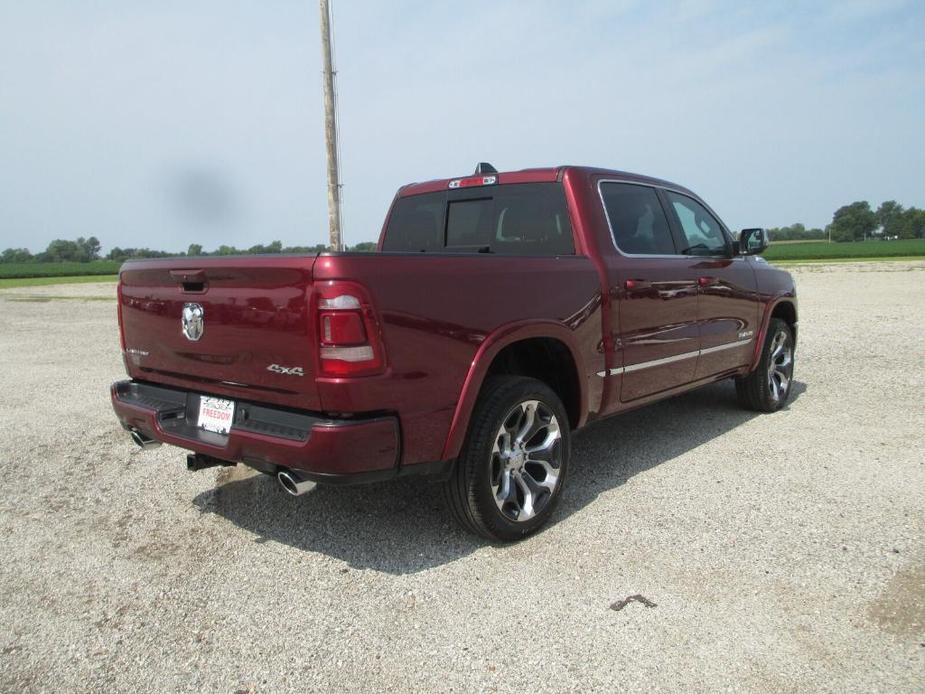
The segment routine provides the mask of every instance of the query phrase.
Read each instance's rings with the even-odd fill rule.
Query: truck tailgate
[[[252,256],[130,261],[120,271],[119,309],[126,365],[132,377],[240,399],[251,399],[304,409],[320,409],[315,382],[315,338],[311,324],[310,302],[312,269],[316,257]],[[188,316],[184,327],[184,309]]]

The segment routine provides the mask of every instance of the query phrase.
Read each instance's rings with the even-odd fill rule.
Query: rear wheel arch
[[[583,424],[587,415],[585,382],[582,378],[584,364],[568,330],[559,323],[524,323],[496,333],[485,341],[473,360],[461,392],[442,456],[444,460],[455,458],[460,452],[476,402],[490,376],[517,375],[535,378],[548,385],[561,399],[566,409],[570,426],[574,429]]]
[[[570,428],[565,422],[568,416],[562,403],[549,386],[531,377],[503,375],[490,376],[473,412],[470,430],[454,467],[443,486],[448,509],[463,528],[494,541],[516,541],[540,529],[553,513],[567,477],[570,452]]]
[[[581,396],[580,381],[574,357],[566,344],[555,338],[538,337],[522,339],[507,345],[495,356],[485,377],[508,375],[531,377],[543,382],[555,392],[566,408],[570,425],[573,429],[578,426],[581,415]]]

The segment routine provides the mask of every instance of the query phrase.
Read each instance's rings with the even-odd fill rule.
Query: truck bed
[[[551,323],[578,355],[600,354],[600,364],[582,364],[579,374],[592,374],[604,366],[601,350],[600,284],[590,259],[582,256],[516,259],[481,253],[340,253],[315,256],[268,256],[185,258],[128,262],[121,269],[119,308],[123,327],[125,360],[131,378],[220,396],[285,406],[301,412],[357,417],[396,413],[401,423],[401,465],[444,460],[449,434],[477,353],[490,348],[494,340],[526,324]],[[343,379],[318,374],[319,328],[313,321],[313,294],[328,282],[351,281],[368,290],[386,357],[381,374]],[[181,315],[188,302],[202,306],[204,329],[199,341],[188,340],[181,332]]]

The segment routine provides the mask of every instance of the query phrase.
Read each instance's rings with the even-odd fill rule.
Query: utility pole
[[[330,246],[333,251],[342,250],[342,243],[340,213],[340,191],[337,149],[337,137],[335,105],[334,76],[331,45],[329,1],[320,0],[321,30],[321,43],[323,67],[323,99],[325,119],[325,140],[327,159],[328,199]]]

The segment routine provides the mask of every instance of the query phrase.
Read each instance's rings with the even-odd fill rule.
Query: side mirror
[[[757,255],[763,253],[768,247],[770,243],[767,232],[764,228],[750,228],[741,230],[739,238],[739,255]]]

